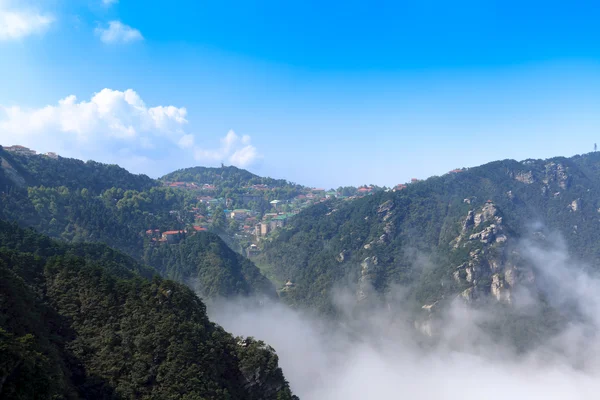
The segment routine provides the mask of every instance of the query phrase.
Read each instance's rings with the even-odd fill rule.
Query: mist
[[[541,293],[551,307],[566,318],[560,329],[522,351],[493,335],[482,327],[493,322],[502,325],[494,304],[469,305],[457,297],[432,316],[411,314],[399,301],[391,309],[385,301],[360,312],[346,312],[353,309],[352,296],[342,291],[335,294],[335,303],[346,317],[334,321],[292,309],[281,303],[265,303],[260,307],[249,307],[247,299],[217,302],[209,307],[210,318],[235,335],[252,336],[269,344],[277,351],[282,369],[294,392],[303,400],[387,398],[456,399],[596,399],[600,390],[600,342],[597,335],[600,322],[600,279],[592,267],[579,262],[570,255],[564,241],[557,235],[550,235],[543,246],[536,240],[522,240],[518,246],[520,253],[535,272],[536,280],[535,292],[531,287],[519,287],[513,291],[510,310],[521,316],[537,315],[542,307],[538,300]],[[418,319],[434,326],[431,336],[419,328]],[[390,295],[401,299],[407,288],[397,287]]]

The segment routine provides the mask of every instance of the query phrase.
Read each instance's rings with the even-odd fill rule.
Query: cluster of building
[[[265,237],[273,231],[277,229],[285,226],[289,218],[297,214],[293,212],[291,213],[268,213],[264,215],[262,221],[254,226],[253,233],[257,241]]]
[[[174,188],[183,188],[196,189],[199,187],[194,183],[186,182],[182,182],[176,181],[178,182],[170,182],[166,184],[166,186]]]
[[[36,151],[20,145],[15,145],[13,146],[2,147],[5,151],[24,156],[34,156],[38,155]],[[41,155],[46,156],[50,158],[57,159],[59,155],[53,152],[46,152],[48,153],[40,154]]]
[[[201,231],[206,231],[207,229],[203,227],[194,225],[192,231],[188,232],[188,230],[171,230],[162,232],[158,229],[150,229],[146,231],[146,235],[150,238],[153,243],[160,244],[166,243],[167,244],[176,244],[180,242],[186,235],[190,234],[194,234]]]

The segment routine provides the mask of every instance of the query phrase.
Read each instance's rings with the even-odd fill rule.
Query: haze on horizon
[[[201,3],[182,0],[167,7],[158,2],[90,0],[85,2],[24,0],[0,0],[0,144],[22,144],[43,152],[54,151],[66,156],[120,164],[132,171],[156,177],[182,167],[232,164],[255,172],[308,185],[332,187],[370,183],[389,186],[495,160],[569,156],[591,151],[600,131],[600,67],[597,41],[600,6],[594,3],[468,1],[403,3],[354,1],[340,4],[311,1],[293,5],[276,2]]]

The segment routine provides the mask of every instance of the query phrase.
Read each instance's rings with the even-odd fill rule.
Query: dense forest
[[[0,147],[0,156],[3,160],[2,165],[3,173],[13,179],[13,183],[22,186],[34,186],[55,187],[62,186],[71,190],[80,189],[86,189],[94,194],[98,194],[112,187],[116,187],[126,190],[132,190],[143,191],[159,185],[159,183],[145,175],[135,175],[118,166],[89,161],[85,162],[80,160],[60,157],[56,159],[41,155],[33,157],[7,152]],[[7,184],[6,179],[3,184]]]
[[[186,283],[192,287],[205,298],[230,298],[236,296],[262,295],[268,298],[276,298],[275,288],[267,278],[263,276],[252,262],[229,248],[216,234],[208,232],[201,232],[187,238],[178,244],[167,246],[154,246],[147,249],[144,259],[148,264],[155,267],[164,276],[177,281]]]
[[[381,192],[353,201],[333,200],[304,210],[285,227],[263,243],[264,250],[257,262],[268,266],[279,280],[293,280],[294,287],[281,293],[288,303],[301,307],[310,307],[326,313],[336,313],[331,300],[336,288],[353,288],[358,303],[368,298],[385,296],[398,285],[408,287],[416,308],[460,295],[468,301],[491,295],[501,301],[509,299],[511,290],[532,280],[535,273],[519,255],[517,247],[521,239],[556,232],[561,233],[574,257],[594,265],[600,265],[600,242],[597,237],[600,220],[600,153],[592,153],[581,156],[545,160],[499,161],[410,184],[404,190]]]
[[[199,184],[208,184],[217,186],[221,188],[239,188],[251,185],[267,185],[271,187],[296,187],[301,188],[300,186],[287,181],[283,179],[276,179],[265,177],[261,177],[243,169],[238,168],[234,166],[223,166],[219,168],[207,167],[197,167],[187,168],[175,171],[166,175],[161,178],[162,181],[170,182],[174,181],[189,182],[193,182]]]
[[[270,201],[275,200],[290,200],[310,189],[283,179],[276,179],[258,176],[246,170],[231,166],[223,166],[219,168],[203,167],[194,167],[175,171],[160,178],[161,182],[183,182],[196,184],[200,192],[219,198],[228,199],[231,208],[250,208],[262,215],[271,208]]]
[[[206,298],[234,295],[250,295],[257,294],[273,296],[275,291],[254,264],[231,251],[217,235],[199,234],[199,239],[192,236],[193,215],[189,210],[197,205],[196,195],[190,192],[164,187],[147,177],[130,174],[119,167],[90,162],[86,163],[64,158],[54,159],[43,156],[28,157],[15,155],[0,149],[2,164],[0,171],[0,183],[4,182],[5,190],[0,193],[0,218],[17,222],[22,226],[33,228],[52,237],[74,243],[96,242],[102,243],[124,252],[140,262],[156,267],[164,276],[189,285],[199,290]],[[159,246],[145,232],[150,229],[160,232],[186,230],[191,233],[178,244]],[[94,189],[87,189],[86,184],[93,185]],[[222,231],[227,227],[223,222]]]
[[[68,245],[0,220],[0,353],[0,397],[15,399],[94,398],[117,399],[123,398],[206,399],[294,399],[280,369],[275,351],[262,342],[249,338],[235,338],[208,320],[204,303],[186,286],[159,277],[127,256],[101,245]]]

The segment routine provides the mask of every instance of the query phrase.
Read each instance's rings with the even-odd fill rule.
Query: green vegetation
[[[128,257],[101,245],[68,245],[0,221],[0,356],[0,397],[13,399],[49,398],[234,399],[294,399],[283,376],[273,349],[251,339],[235,338],[208,320],[204,304],[192,291],[183,285],[154,276],[150,279],[147,269]]]
[[[197,240],[193,237],[197,202],[197,197],[194,193],[161,186],[150,178],[129,174],[119,167],[62,158],[54,159],[43,156],[19,156],[0,150],[3,166],[0,170],[0,184],[3,176],[7,189],[0,192],[0,218],[14,221],[55,238],[74,243],[92,242],[105,244],[122,251],[140,262],[156,267],[164,276],[200,289],[205,297],[218,296],[264,294],[272,296],[274,291],[269,282],[251,262],[234,253],[215,235],[203,235]],[[169,245],[159,242],[161,231],[189,231],[185,243]],[[227,232],[225,215],[221,208],[214,211],[213,229],[217,232]],[[27,186],[32,182],[43,182],[44,186]],[[151,235],[146,234],[146,230],[153,230]],[[89,190],[85,184],[94,185]],[[112,187],[118,183],[123,187]]]
[[[152,246],[147,249],[144,258],[148,264],[155,267],[164,276],[177,281],[186,283],[207,298],[224,297],[230,297],[242,295],[260,294],[270,297],[276,297],[275,289],[266,277],[262,275],[252,262],[230,249],[216,234],[208,232],[201,232],[183,240],[179,244],[164,246]]]
[[[0,157],[4,160],[2,164],[3,169],[11,171],[11,179],[24,183],[28,186],[39,186],[52,187],[63,186],[71,190],[80,189],[86,189],[92,193],[97,194],[112,187],[116,187],[126,190],[134,190],[141,191],[149,189],[158,185],[156,181],[144,175],[135,175],[116,165],[109,165],[91,161],[84,162],[80,160],[59,157],[58,160],[43,156],[30,157],[7,152],[0,147]],[[4,181],[0,178],[0,184]]]
[[[469,210],[478,211],[491,199],[501,213],[509,245],[532,231],[534,224],[542,224],[546,229],[558,231],[563,235],[572,254],[594,265],[600,265],[600,243],[598,236],[600,185],[600,157],[597,152],[582,156],[518,162],[510,160],[499,161],[411,184],[396,192],[381,192],[353,201],[331,201],[304,210],[276,235],[264,243],[263,253],[255,262],[269,266],[279,281],[291,279],[296,287],[281,296],[290,304],[315,308],[327,313],[332,313],[331,297],[336,287],[359,286],[363,261],[367,258],[371,265],[368,274],[368,281],[379,295],[387,294],[398,284],[411,287],[410,298],[414,299],[416,308],[443,299],[451,299],[468,287],[452,278],[457,267],[470,260],[470,252],[485,247],[480,241],[467,239],[468,245],[455,248],[453,242],[461,233],[461,228]],[[503,245],[498,244],[485,250],[485,260],[503,259]],[[479,231],[490,226],[489,222],[480,226]],[[468,234],[477,233],[471,229]]]

